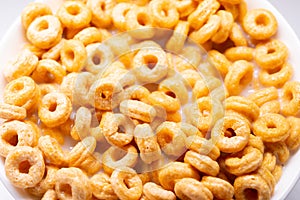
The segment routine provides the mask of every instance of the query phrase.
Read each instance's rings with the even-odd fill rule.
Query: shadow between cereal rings
[[[98,130],[96,139],[98,143],[96,150],[107,156],[107,150],[111,154],[109,159],[103,165],[107,170],[116,168],[126,165],[133,168],[139,173],[153,171],[161,168],[173,161],[182,161],[185,153],[198,137],[203,137],[207,139],[200,152],[204,154],[209,154],[217,140],[212,141],[210,136],[215,123],[219,120],[220,125],[224,114],[223,102],[225,95],[222,78],[210,61],[206,51],[202,47],[183,35],[178,34],[172,30],[156,28],[149,29],[137,30],[118,34],[101,43],[96,43],[86,46],[88,58],[83,72],[78,75],[74,83],[73,102],[74,111],[83,106],[88,108],[94,116],[87,130],[80,130],[85,132],[81,137],[79,129],[79,135],[81,139],[92,134],[90,130]],[[125,116],[135,127],[144,124],[150,124],[150,133],[137,136],[134,130],[127,131],[124,125],[113,127],[100,127],[102,115],[107,112]],[[138,140],[150,141],[160,147],[153,151],[141,150]],[[118,146],[107,137],[115,134],[119,137],[127,136],[129,140]],[[214,133],[217,139],[221,132],[220,128],[215,128]],[[129,147],[136,150],[127,151]],[[180,108],[175,107],[177,102]],[[192,75],[191,70],[196,73]],[[163,98],[164,102],[159,101]]]

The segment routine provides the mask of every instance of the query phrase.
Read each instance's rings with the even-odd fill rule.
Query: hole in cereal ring
[[[282,66],[278,66],[280,67],[277,67],[273,69],[269,69],[266,71],[270,74],[274,74],[278,72],[282,69]]]
[[[17,83],[16,83],[13,89],[15,91],[20,91],[24,89],[24,84],[19,82]]]
[[[49,27],[49,25],[48,21],[44,20],[42,21],[41,21],[38,27],[38,31],[41,32],[39,31],[47,30]]]
[[[275,124],[271,122],[272,123],[268,123],[267,125],[267,128],[272,129],[277,128],[276,124]]]
[[[105,2],[101,2],[101,5],[100,6],[102,11],[105,11],[106,10],[106,6]]]
[[[172,135],[171,135],[167,133],[165,134],[164,134],[162,138],[160,139],[162,139],[162,143],[160,144],[167,144],[171,143],[173,139]]]
[[[143,86],[151,92],[158,90],[158,86],[160,86],[156,83],[150,83],[143,85]]]
[[[157,65],[158,61],[157,57],[152,55],[148,55],[144,57],[144,62],[150,70],[151,69],[152,69]]]
[[[258,198],[258,194],[257,190],[248,188],[249,189],[245,189],[244,192],[245,195],[248,200],[257,200]]]
[[[65,52],[66,56],[67,59],[71,61],[73,61],[75,56],[74,53],[74,51],[70,49],[71,50],[69,50]]]
[[[236,136],[235,132],[232,128],[228,128],[225,132],[224,134],[226,138],[227,137],[230,138]]]
[[[125,186],[129,189],[131,188],[130,185],[131,185],[128,179],[124,179],[123,181]]]
[[[113,152],[112,151],[112,156],[111,156],[114,161],[117,161],[122,159],[127,153],[127,152],[119,148],[115,148]]]
[[[108,97],[103,93],[101,93],[101,97],[102,99],[106,99]]]
[[[49,81],[50,79],[50,82],[55,80],[55,76],[51,73],[47,71],[46,76],[48,79]]]
[[[164,8],[161,10],[162,17],[163,16],[168,16],[168,9]]]
[[[139,13],[137,17],[137,21],[141,26],[145,26],[147,23],[147,16],[143,13]]]
[[[126,131],[124,126],[123,125],[119,125],[118,128],[117,132],[120,133],[125,133],[125,131]]]
[[[56,102],[52,102],[54,103],[51,103],[49,107],[49,111],[52,112],[56,111],[57,107],[57,103]]]
[[[26,160],[19,163],[19,172],[22,173],[28,174],[29,172],[29,170],[31,166],[29,162],[29,161]]]
[[[171,98],[176,98],[176,94],[171,91],[167,91],[164,93],[168,96],[173,97]]]
[[[267,54],[271,54],[276,52],[277,51],[273,48],[269,48],[271,49],[268,49]]]
[[[80,12],[80,7],[76,5],[72,5],[66,8],[66,9],[68,13],[75,16],[79,14]]]
[[[101,62],[101,55],[95,54],[92,59],[93,64],[95,65],[99,65]]]
[[[59,188],[62,193],[63,193],[68,197],[72,197],[72,189],[70,185],[68,184],[60,184],[60,187]]]
[[[13,146],[17,146],[18,142],[18,136],[17,132],[13,131],[9,131],[8,133],[3,136],[3,139],[8,143]]]
[[[255,23],[260,26],[264,26],[268,25],[269,21],[268,17],[263,14],[260,15],[256,18]]]

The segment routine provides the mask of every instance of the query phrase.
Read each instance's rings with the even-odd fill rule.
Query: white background
[[[33,0],[0,0],[0,36],[1,40],[7,30],[18,16],[24,6]],[[269,0],[281,13],[292,27],[300,39],[300,9],[299,11],[300,5],[300,0]],[[289,200],[298,200],[300,195],[300,180],[297,184],[286,199]],[[5,195],[6,190],[0,182],[0,199],[9,199],[9,197]]]

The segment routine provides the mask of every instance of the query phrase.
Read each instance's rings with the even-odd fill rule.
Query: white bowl
[[[290,50],[289,61],[294,67],[294,80],[300,80],[300,68],[295,66],[300,66],[300,43],[295,33],[279,12],[266,0],[246,0],[249,9],[258,8],[265,8],[271,11],[276,16],[279,25],[279,29],[276,37],[285,43]],[[4,36],[0,45],[0,72],[2,72],[5,67],[15,56],[21,49],[26,42],[23,29],[21,25],[20,18],[18,18]],[[284,167],[282,176],[276,187],[272,200],[281,200],[285,198],[294,186],[300,175],[300,150],[293,155],[291,157],[288,162]],[[4,167],[4,159],[0,159],[0,180],[7,190],[0,190],[1,199],[11,200],[16,199],[30,199],[29,195],[22,191],[13,187],[5,176]],[[63,0],[39,0],[51,6],[52,9],[56,10]],[[1,73],[0,78],[0,98],[2,95],[4,87],[6,83]]]

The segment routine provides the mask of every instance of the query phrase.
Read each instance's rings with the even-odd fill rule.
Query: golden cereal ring
[[[89,94],[89,90],[91,86],[94,82],[95,80],[95,76],[92,74],[88,72],[80,72],[74,81],[73,88],[73,94],[72,101],[73,105],[79,105],[87,106],[89,103],[89,99],[90,101],[88,94]]]
[[[143,102],[147,102],[147,99],[150,94],[150,92],[147,88],[140,85],[134,85],[125,89],[124,93],[125,99],[136,100],[142,101]]]
[[[221,86],[222,84],[222,83],[219,79],[214,77],[215,76],[206,76],[205,79],[198,80],[194,86],[193,91],[192,89],[193,96],[197,99],[201,98],[202,97],[208,96],[213,90]]]
[[[290,126],[289,133],[289,135],[285,141],[286,144],[288,148],[292,151],[294,151],[299,148],[300,144],[300,139],[299,141],[300,135],[300,118],[292,117],[288,117],[287,120]]]
[[[262,160],[261,168],[264,168],[270,171],[271,173],[275,168],[276,164],[277,160],[276,162],[276,157],[273,153],[269,152],[265,152],[263,156],[263,162]]]
[[[208,20],[201,28],[190,33],[189,38],[196,43],[201,45],[203,44],[213,37],[217,32],[220,26],[221,22],[221,17],[217,15],[211,15]],[[207,1],[202,1],[205,2]]]
[[[286,85],[283,86],[282,95],[282,113],[287,116],[290,115],[294,115],[294,116],[299,112],[300,106],[300,83],[295,81],[291,81],[284,84]]]
[[[42,179],[45,171],[45,165],[43,156],[41,151],[38,150],[38,149],[27,146],[19,146],[10,152],[7,156],[4,164],[5,172],[6,176],[15,187],[20,188],[25,188],[32,187],[39,183]]]
[[[32,22],[38,17],[48,15],[52,15],[52,11],[50,7],[47,5],[43,3],[35,2],[31,2],[33,3],[30,3],[22,10],[21,17],[22,24],[25,29],[27,29]]]
[[[38,115],[40,119],[46,126],[51,127],[55,127],[60,125],[67,121],[72,111],[71,101],[69,99],[66,95],[62,93],[58,93],[54,92],[55,93],[50,93],[44,96],[41,101],[38,107]]]
[[[81,163],[80,164],[79,168],[81,169],[85,172],[90,176],[95,174],[99,172],[100,171],[102,167],[102,163],[101,159],[102,155],[100,154],[101,153],[95,152],[92,154],[88,155],[86,159]]]
[[[104,28],[105,28],[109,27],[112,23],[112,12],[113,8],[115,5],[115,1],[111,0],[88,0],[86,4],[91,11],[92,13],[92,18],[91,23],[97,27]]]
[[[79,1],[65,1],[62,6],[58,9],[57,14],[58,17],[64,26],[68,28],[75,29],[85,28],[90,22],[92,19],[92,14],[85,4]]]
[[[142,182],[138,175],[137,175],[136,171],[128,167],[120,167],[122,168],[118,168],[112,173],[111,178],[111,184],[114,191],[120,199],[125,200],[139,200],[142,195],[143,189]]]
[[[251,146],[258,149],[258,151],[259,149],[261,153],[264,153],[265,149],[264,143],[263,142],[261,138],[261,137],[253,135],[254,134],[250,134],[249,141],[247,146]]]
[[[212,140],[216,142],[217,147],[223,152],[228,153],[232,153],[241,151],[248,143],[251,131],[247,121],[243,119],[233,115],[226,115],[225,117],[216,122],[216,123],[212,131],[211,136]]]
[[[126,29],[126,15],[128,12],[130,10],[135,7],[135,4],[123,2],[122,3],[118,3],[117,5],[113,7],[112,14],[112,18],[114,26],[120,31],[125,31]]]
[[[234,21],[232,14],[230,12],[222,10],[219,10],[217,13],[217,15],[221,17],[221,23],[218,31],[214,35],[211,39],[214,43],[218,43],[219,44],[225,42],[229,36],[230,33],[233,25]]]
[[[274,100],[267,102],[260,107],[260,111],[261,115],[265,114],[266,113],[280,113],[280,102],[277,100]]]
[[[21,52],[9,67],[6,67],[3,73],[6,80],[7,81],[9,82],[15,79],[19,78],[23,76],[29,76],[35,69],[38,64],[38,57],[35,55],[30,51],[26,49],[22,51]]]
[[[58,199],[72,199],[76,200],[91,199],[92,197],[92,193],[91,186],[90,182],[88,178],[80,169],[72,167],[68,168],[63,168],[59,169],[56,173],[56,178],[55,189]]]
[[[159,171],[158,178],[161,185],[164,189],[169,190],[174,190],[175,184],[179,179],[188,178],[192,178],[196,180],[198,180],[200,179],[200,175],[199,174],[191,165],[187,163],[177,162],[172,162],[170,163]]]
[[[259,117],[253,124],[253,132],[256,136],[260,136],[264,142],[276,142],[285,140],[288,136],[289,124],[286,119],[286,118],[279,114],[271,113],[267,113],[264,115]]]
[[[222,76],[223,77],[225,77],[229,70],[229,67],[230,69],[232,63],[227,59],[225,55],[216,50],[210,50],[208,53],[209,59],[212,63],[212,64],[218,71]]]
[[[177,52],[181,51],[184,46],[184,44],[186,40],[189,30],[189,26],[188,22],[184,21],[178,21],[177,25],[176,26],[172,35],[166,44],[166,49],[170,51]]]
[[[240,22],[242,22],[244,18],[248,11],[248,6],[246,1],[245,0],[241,0],[239,5],[238,6],[239,12],[238,19],[236,19]]]
[[[248,11],[246,15],[244,17],[242,24],[245,31],[248,34],[254,39],[259,40],[264,40],[268,39],[274,35],[277,31],[278,26],[277,21],[274,15],[269,11],[265,9],[255,9]]]
[[[77,40],[68,40],[64,42],[64,43],[60,53],[62,64],[67,68],[65,69],[69,72],[77,72],[81,71],[84,66],[85,63],[87,58],[87,52],[82,42]]]
[[[155,24],[159,27],[164,28],[171,28],[175,26],[178,22],[179,18],[179,14],[177,10],[173,1],[167,0],[153,0],[149,3],[150,11],[151,13]]]
[[[38,145],[39,149],[43,152],[43,154],[48,161],[52,164],[59,166],[65,166],[67,161],[66,156],[60,145],[57,140],[53,138],[48,135],[44,135],[46,136],[42,136],[39,138]]]
[[[36,186],[32,187],[26,188],[26,191],[33,195],[38,197],[42,197],[48,190],[50,190],[54,189],[55,183],[55,176],[58,169],[57,167],[49,165],[46,165],[45,170],[44,176],[43,178]]]
[[[229,37],[231,41],[232,39],[232,43],[233,42],[235,46],[247,46],[248,44],[247,40],[242,31],[239,25],[235,22],[234,21]]]
[[[118,198],[114,191],[112,187],[110,178],[107,174],[103,173],[97,173],[99,174],[95,174],[90,180],[92,189],[93,197],[94,195],[97,199],[101,199],[103,200],[107,199],[114,200],[118,200]]]
[[[237,199],[244,200],[249,199],[249,196],[247,194],[247,190],[254,190],[254,193],[255,191],[257,195],[257,199],[260,200],[270,199],[271,197],[271,192],[267,184],[261,176],[257,175],[244,175],[246,176],[241,176],[235,179],[234,184],[235,194],[235,198]]]
[[[288,49],[284,43],[280,41],[275,39],[274,39],[269,40],[269,41],[258,44],[255,49],[254,54],[254,58],[257,64],[263,69],[271,70],[276,68],[284,64],[287,59],[288,55]]]
[[[193,88],[195,84],[197,81],[202,79],[201,75],[195,70],[191,69],[187,69],[183,71],[181,71],[181,75],[185,84],[188,86],[186,87]]]
[[[43,83],[45,84],[40,84],[38,85],[40,92],[40,96],[42,97],[49,93],[54,92],[58,92],[59,90],[58,86],[57,84],[47,83]]]
[[[10,152],[19,146],[32,146],[32,147],[36,145],[36,134],[37,134],[32,126],[23,122],[15,120],[11,121],[5,122],[0,126],[0,154],[2,157],[6,157]]]
[[[22,120],[26,118],[27,116],[26,109],[22,107],[17,106],[4,103],[0,103],[0,118],[10,120]]]
[[[146,163],[149,164],[157,160],[161,157],[161,150],[159,145],[157,141],[157,137],[154,134],[149,124],[140,124],[135,127],[134,134],[134,139],[136,143],[139,150],[141,159]]]
[[[70,134],[73,139],[78,141],[79,140],[83,139],[88,136],[89,132],[90,132],[90,128],[92,120],[92,116],[91,112],[88,108],[84,107],[80,107],[76,112],[74,123],[74,126],[73,126]]]
[[[293,73],[293,69],[291,65],[288,63],[284,63],[283,65],[273,70],[261,70],[258,75],[258,78],[262,85],[267,86],[281,87],[291,78]]]
[[[56,190],[50,189],[46,191],[41,199],[42,200],[56,200],[57,198],[57,196],[55,191]]]
[[[185,135],[180,128],[180,126],[174,122],[170,122],[166,121],[157,127],[156,132],[158,144],[159,144],[163,152],[164,152],[168,155],[179,156],[183,154],[186,149],[185,144],[186,137]]]
[[[63,32],[60,20],[57,17],[49,15],[44,15],[46,16],[39,17],[34,20],[30,25],[27,30],[26,35],[27,38],[32,44],[41,49],[48,49],[56,45],[61,40],[62,36],[62,32]]]
[[[206,199],[207,200],[213,200],[213,195],[209,189],[202,183],[192,178],[184,178],[182,179],[177,182],[176,182],[174,190],[176,195],[181,199],[198,200]]]
[[[54,60],[50,59],[42,59],[44,60],[40,60],[36,68],[33,72],[31,76],[37,83],[56,83],[60,84],[62,82],[63,78],[66,74],[66,72],[63,66]]]
[[[275,178],[269,170],[265,168],[262,167],[257,170],[257,175],[260,175],[267,184],[272,194],[274,191],[274,189],[276,184],[276,180]]]
[[[188,21],[191,27],[192,27],[197,30],[198,29],[202,27],[212,14],[213,14],[219,9],[220,5],[216,0],[204,0],[206,1],[202,1],[198,6],[197,9],[188,16]]]
[[[202,155],[192,151],[187,151],[184,158],[184,162],[187,163],[188,163],[202,173],[213,176],[216,176],[219,172],[219,163],[213,160],[209,157],[205,155]]]
[[[136,164],[138,160],[138,154],[137,150],[134,146],[130,145],[121,148],[114,146],[112,146],[105,151],[102,156],[103,170],[108,174],[112,174],[114,170],[117,170],[118,168],[126,166],[127,167],[134,167]]]
[[[66,95],[71,101],[73,101],[74,87],[79,74],[80,73],[72,72],[70,73],[69,73],[64,77],[60,86],[60,91]]]
[[[229,60],[233,62],[240,60],[252,61],[253,59],[253,52],[254,52],[253,48],[249,47],[241,46],[237,46],[239,47],[232,47],[227,49],[224,53],[224,54],[228,59]]]
[[[225,78],[224,82],[227,89],[230,95],[236,95],[240,94],[245,87],[252,81],[254,68],[253,64],[244,60],[240,60],[235,62],[234,62],[232,66],[230,68]]]
[[[186,137],[195,136],[203,137],[203,133],[202,133],[194,126],[188,123],[184,122],[179,122],[178,124],[181,130],[186,136]]]
[[[175,112],[179,110],[180,108],[180,103],[178,99],[176,97],[174,98],[163,92],[159,91],[155,91],[150,94],[149,94],[147,99],[151,105],[156,106],[160,106],[164,108],[167,112]]]
[[[156,184],[152,182],[149,182],[144,185],[143,186],[143,194],[150,200],[176,200],[176,198],[175,194],[171,191],[166,190],[161,187],[161,186]]]
[[[48,127],[43,124],[42,123],[40,127],[41,135],[48,135],[56,140],[57,140],[58,143],[62,145],[64,144],[64,136],[63,136],[61,131],[59,127],[51,128]]]
[[[80,41],[86,46],[93,43],[100,42],[102,41],[102,35],[100,31],[97,28],[93,27],[88,27],[84,29],[83,29],[75,35],[73,39],[79,40]]]
[[[214,197],[220,199],[229,200],[233,198],[234,193],[234,189],[232,185],[228,182],[220,178],[209,176],[204,176],[201,181],[212,193]]]
[[[180,18],[183,18],[188,16],[194,11],[195,11],[198,5],[198,3],[192,0],[186,0],[184,1],[178,0],[175,1],[175,6],[176,6],[178,13],[179,11]]]
[[[257,90],[250,94],[247,98],[254,102],[259,107],[268,102],[274,100],[278,99],[278,92],[276,88],[274,87],[267,87],[269,88],[265,88]]]
[[[273,175],[277,183],[278,183],[279,179],[280,180],[282,173],[282,166],[280,165],[276,165],[274,170],[272,171],[272,175]]]
[[[38,57],[40,60],[42,56],[46,51],[46,50],[41,49],[37,47],[32,44],[28,43],[29,44],[25,44],[23,48],[23,50],[28,50]]]
[[[51,59],[57,61],[60,59],[60,52],[66,39],[62,38],[59,43],[54,46],[42,55],[42,59]]]
[[[280,163],[285,164],[287,162],[290,157],[290,152],[285,142],[283,141],[279,141],[281,142],[269,143],[265,143],[266,146],[268,150],[270,150],[278,159]]]
[[[253,147],[249,146],[242,150],[241,155],[232,155],[226,158],[225,159],[225,167],[228,172],[237,176],[240,176],[254,171],[260,167],[263,160],[263,154],[257,149]]]

